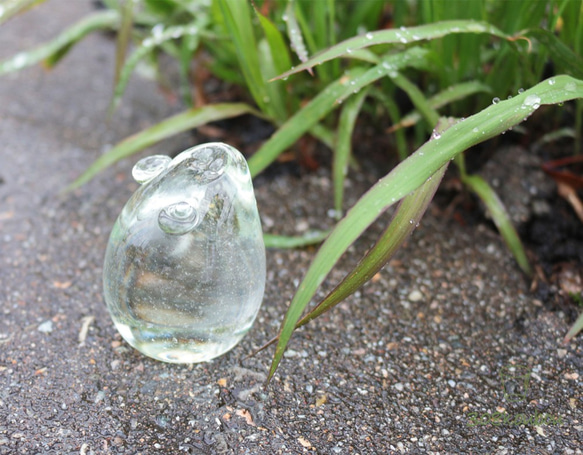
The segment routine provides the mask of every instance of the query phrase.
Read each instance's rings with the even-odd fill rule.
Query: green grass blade
[[[577,98],[583,98],[583,81],[567,76],[558,76],[552,79],[544,81],[515,97],[492,105],[480,112],[455,124],[423,145],[413,154],[397,166],[361,197],[348,213],[336,226],[319,250],[297,290],[285,316],[279,335],[279,339],[270,369],[268,379],[272,377],[278,366],[298,320],[306,307],[327,275],[348,248],[387,208],[418,188],[434,173],[457,155],[470,147],[498,135],[529,117],[540,105],[560,103]]]
[[[394,83],[406,93],[422,116],[423,116],[429,125],[429,131],[431,131],[437,124],[439,120],[439,115],[435,109],[431,105],[421,90],[404,76],[400,72],[388,73]]]
[[[534,38],[542,44],[549,50],[552,60],[558,64],[572,75],[579,78],[583,78],[583,58],[574,52],[567,46],[556,36],[551,32],[541,28],[526,31],[523,36]]]
[[[476,175],[462,175],[462,182],[470,188],[486,205],[494,223],[502,236],[507,246],[512,253],[520,267],[526,275],[531,276],[532,271],[522,243],[512,223],[504,205],[490,185],[481,177]]]
[[[296,328],[301,327],[332,308],[357,290],[374,276],[390,259],[403,244],[417,226],[430,203],[446,171],[448,164],[446,164],[416,190],[402,200],[388,227],[374,245],[352,271],[313,309],[297,323]]]
[[[118,84],[121,73],[126,57],[128,48],[130,41],[133,24],[134,8],[135,5],[134,1],[125,1],[121,7],[121,21],[117,36],[116,47],[115,65],[114,86]]]
[[[255,9],[256,14],[258,18],[271,52],[274,65],[278,72],[283,72],[291,66],[291,57],[288,48],[282,35],[275,25],[267,18]]]
[[[583,313],[581,314],[580,314],[576,321],[570,329],[566,335],[563,341],[563,344],[566,344],[582,330],[583,330]]]
[[[115,87],[110,109],[111,112],[117,108],[133,72],[138,63],[149,54],[157,47],[168,41],[180,38],[186,36],[191,36],[198,37],[200,30],[196,25],[189,25],[187,26],[176,26],[170,27],[161,32],[154,33],[144,39],[137,48],[126,61],[121,70],[118,82]]]
[[[390,71],[398,70],[410,65],[420,64],[426,58],[426,52],[419,48],[412,48],[408,51],[390,56],[381,64],[366,71],[361,68],[346,71],[345,75],[333,82],[320,92],[316,97],[293,116],[275,132],[249,160],[250,173],[255,176],[270,164],[286,149],[336,107],[347,97],[385,76]]]
[[[224,103],[205,106],[200,108],[191,109],[173,116],[153,126],[131,136],[122,141],[101,156],[76,180],[66,190],[70,190],[80,186],[92,179],[95,175],[112,164],[160,141],[174,135],[200,126],[211,122],[234,117],[249,113],[260,116],[260,114],[247,104],[239,103]]]
[[[368,92],[368,88],[365,88],[356,95],[348,99],[341,111],[338,125],[337,140],[333,158],[332,170],[334,193],[334,205],[336,214],[339,217],[342,211],[344,191],[344,184],[348,169],[348,164],[352,148],[352,135],[357,118]]]
[[[6,60],[0,62],[0,75],[15,71],[34,64],[44,60],[47,66],[50,67],[56,63],[56,61],[62,57],[70,47],[91,32],[102,29],[115,29],[119,26],[120,16],[117,11],[103,11],[91,15],[80,21],[67,29],[54,39],[31,50],[20,53]]]
[[[308,61],[308,52],[303,39],[302,33],[295,14],[294,7],[295,3],[294,0],[289,0],[285,12],[285,20],[288,36],[292,49],[296,54],[302,63]]]
[[[447,105],[448,104],[468,97],[474,94],[482,92],[491,93],[491,88],[483,83],[476,81],[469,82],[463,83],[453,85],[435,95],[427,100],[430,107],[436,110]],[[391,132],[398,130],[400,128],[409,127],[414,125],[422,118],[418,111],[414,111],[402,118],[402,120],[387,130]]]
[[[237,58],[248,88],[259,108],[271,117],[275,117],[268,102],[268,94],[266,88],[266,82],[262,76],[260,68],[260,60],[258,54],[258,50],[253,27],[251,11],[248,2],[239,0],[232,1],[226,0],[217,0],[220,6],[229,35],[235,47]]]
[[[510,37],[488,23],[469,20],[458,20],[454,21],[447,21],[402,29],[391,29],[372,32],[348,39],[315,55],[307,61],[299,65],[295,68],[277,77],[283,78],[336,58],[349,54],[356,50],[379,44],[398,44],[411,43],[439,38],[448,35],[463,33],[484,33],[508,40]]]
[[[376,88],[371,89],[371,95],[374,97],[383,105],[387,112],[393,125],[388,131],[393,132],[392,128],[400,123],[401,119],[401,114],[398,105],[393,98],[383,91]],[[400,160],[406,159],[409,153],[409,150],[405,133],[403,129],[398,128],[394,130],[395,136],[395,141],[398,155]]]
[[[46,0],[5,0],[0,6],[0,25],[16,15],[45,1]]]
[[[295,248],[299,248],[320,243],[329,235],[329,231],[312,230],[300,236],[288,236],[269,234],[264,234],[263,236],[266,248],[288,249]]]

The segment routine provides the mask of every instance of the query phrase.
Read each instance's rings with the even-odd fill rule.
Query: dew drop
[[[478,133],[479,131],[480,130],[476,127],[474,128],[473,128],[472,132],[474,133]]]
[[[500,98],[499,97],[495,97],[494,99],[493,97],[492,103],[494,104],[498,104],[500,102]]]
[[[539,96],[535,95],[530,95],[525,98],[525,99],[521,107],[523,109],[530,108],[534,109],[538,109],[540,106],[540,102],[541,100]]]
[[[509,100],[513,98],[513,96],[512,95],[508,95],[507,99]]]
[[[346,53],[350,54],[354,51],[350,48],[347,48],[346,51]]]
[[[373,38],[373,34],[371,32],[367,32],[369,33],[366,33],[365,37],[369,40],[372,40]]]
[[[552,78],[548,80],[548,84],[550,85],[554,85],[556,82],[554,78]]]
[[[435,130],[434,129],[431,135],[431,139],[436,140],[441,138],[441,133]]]
[[[164,26],[162,24],[158,24],[153,27],[151,32],[153,36],[157,38],[161,36],[164,30]]]
[[[401,26],[400,29],[401,31],[405,31],[408,29],[404,26]]]
[[[288,17],[287,14],[285,14],[282,16],[282,20],[287,22],[288,21]]]
[[[523,88],[519,88],[518,91],[519,94],[521,94],[525,91],[524,90]]]
[[[189,203],[183,201],[171,205],[161,210],[158,217],[158,223],[161,229],[168,234],[177,235],[182,235],[192,230],[198,224],[198,215],[196,211]]]
[[[136,182],[142,184],[146,183],[154,178],[164,171],[171,161],[171,158],[165,155],[154,155],[142,159],[135,164],[132,170],[132,176]]]

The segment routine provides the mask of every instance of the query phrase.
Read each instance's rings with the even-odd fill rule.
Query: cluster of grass
[[[491,187],[480,176],[467,174],[462,152],[517,125],[542,106],[573,101],[574,122],[567,134],[575,138],[574,152],[579,152],[583,127],[583,4],[582,0],[515,1],[493,0],[355,1],[327,0],[248,1],[244,0],[102,0],[106,7],[72,26],[54,40],[0,63],[0,75],[40,61],[49,67],[57,63],[75,43],[94,30],[109,29],[117,31],[115,91],[110,105],[115,109],[136,66],[147,63],[155,69],[161,52],[175,58],[180,68],[180,91],[186,110],[120,142],[99,158],[72,186],[81,185],[114,162],[177,133],[211,122],[250,113],[272,122],[276,132],[248,159],[252,175],[259,174],[300,138],[308,133],[332,149],[335,213],[342,214],[344,182],[352,155],[352,134],[360,114],[384,111],[391,120],[390,134],[402,162],[376,184],[342,217],[323,243],[292,300],[278,337],[270,378],[275,371],[295,328],[333,307],[372,277],[396,251],[421,218],[447,167],[452,159],[464,184],[486,203],[500,232],[524,273],[532,273],[525,252],[505,209]],[[375,246],[330,294],[301,319],[303,312],[330,271],[347,249],[387,208],[399,202],[398,210]],[[202,64],[201,54],[214,76],[245,88],[249,98],[240,102],[201,105],[194,94],[193,69]],[[10,10],[5,11],[0,21],[40,0],[12,0]],[[414,108],[409,113],[395,100],[397,92],[406,94]],[[579,319],[568,337],[583,328],[583,318]],[[315,239],[287,239],[295,246]]]

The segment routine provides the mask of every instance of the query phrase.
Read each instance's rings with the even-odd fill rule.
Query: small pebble
[[[39,325],[38,327],[38,331],[45,333],[51,333],[53,330],[53,323],[51,320],[47,320]]]
[[[422,300],[423,298],[423,294],[418,290],[413,290],[408,296],[408,300],[412,302],[417,302]]]

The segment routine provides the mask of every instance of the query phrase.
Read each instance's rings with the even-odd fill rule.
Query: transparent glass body
[[[211,143],[186,150],[172,160],[168,157],[159,155],[143,159],[133,168],[133,176],[141,185],[124,207],[113,228],[106,251],[103,279],[105,300],[116,328],[127,342],[145,355],[164,362],[189,363],[206,361],[225,353],[236,345],[252,326],[263,297],[265,282],[265,252],[260,222],[248,167],[242,155],[235,149],[225,144]]]

